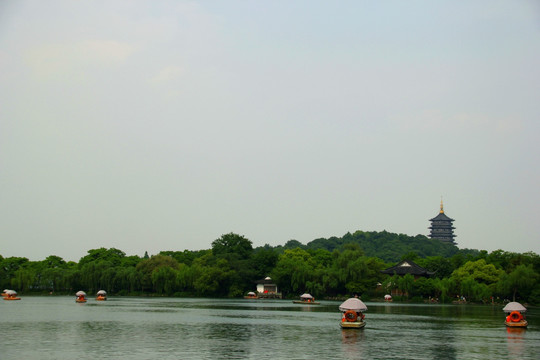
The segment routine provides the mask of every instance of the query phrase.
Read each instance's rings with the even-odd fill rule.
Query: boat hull
[[[365,327],[366,323],[363,321],[357,322],[352,322],[344,321],[340,322],[341,329],[361,329]]]
[[[524,328],[528,326],[528,322],[525,320],[520,320],[522,321],[514,322],[509,322],[505,321],[505,325],[508,327],[515,328]]]
[[[17,300],[21,300],[21,298],[19,297],[11,298],[5,297],[2,299],[9,301]]]
[[[76,299],[78,300],[74,300],[78,303],[85,303],[88,301],[86,300],[82,300]]]
[[[320,305],[320,303],[318,302],[310,302],[297,300],[293,300],[293,303],[297,304],[314,305]]]

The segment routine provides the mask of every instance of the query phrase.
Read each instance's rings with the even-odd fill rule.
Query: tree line
[[[285,297],[296,297],[306,291],[318,298],[337,298],[357,294],[366,299],[381,298],[393,289],[400,289],[405,295],[403,300],[422,301],[433,298],[446,303],[460,296],[475,302],[499,302],[505,299],[540,305],[540,257],[534,253],[516,253],[499,250],[491,252],[457,248],[420,235],[413,237],[385,232],[369,233],[359,231],[339,238],[317,239],[305,245],[291,239],[285,245],[273,247],[269,245],[253,248],[252,242],[243,236],[233,233],[225,234],[213,241],[211,249],[195,251],[164,251],[152,256],[127,256],[123,251],[113,248],[91,249],[77,262],[65,261],[60,257],[52,255],[41,261],[31,261],[23,257],[0,257],[0,287],[28,294],[72,294],[81,289],[93,294],[102,289],[113,295],[149,295],[223,297],[239,297],[255,289],[255,281],[268,276],[272,277]],[[436,273],[432,277],[415,279],[412,275],[392,276],[380,273],[404,258]]]

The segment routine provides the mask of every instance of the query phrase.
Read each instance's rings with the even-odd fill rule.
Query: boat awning
[[[342,311],[352,310],[357,311],[366,311],[367,307],[360,299],[356,298],[349,298],[339,306],[339,310]]]
[[[524,312],[527,310],[524,306],[517,302],[511,302],[507,304],[503,309],[504,312],[514,312],[512,311]]]
[[[313,299],[313,296],[308,293],[305,293],[301,295],[300,298],[303,299]]]

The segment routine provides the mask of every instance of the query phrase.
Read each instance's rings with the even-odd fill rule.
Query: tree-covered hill
[[[342,249],[345,244],[358,244],[367,257],[378,257],[386,262],[396,262],[402,259],[405,255],[413,253],[420,257],[437,256],[441,256],[447,258],[452,256],[459,252],[475,255],[479,252],[476,250],[461,250],[455,245],[443,243],[438,240],[433,240],[423,235],[409,236],[410,235],[391,233],[386,231],[378,232],[366,232],[358,230],[352,234],[348,233],[341,237],[319,238],[308,243],[303,247],[306,249],[324,249],[330,251]],[[283,248],[298,247],[299,243],[291,239]]]

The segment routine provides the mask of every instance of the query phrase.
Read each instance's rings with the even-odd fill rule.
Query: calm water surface
[[[23,297],[22,301],[1,301],[0,314],[3,330],[0,340],[0,358],[38,359],[189,359],[463,359],[540,359],[540,309],[529,309],[528,318],[530,325],[528,329],[509,332],[504,325],[504,315],[500,306],[414,305],[368,303],[367,326],[362,330],[340,330],[339,322],[338,302],[324,301],[318,306],[296,305],[292,301],[153,298],[111,298],[105,302],[96,302],[93,298],[84,304],[76,304],[73,297]]]

